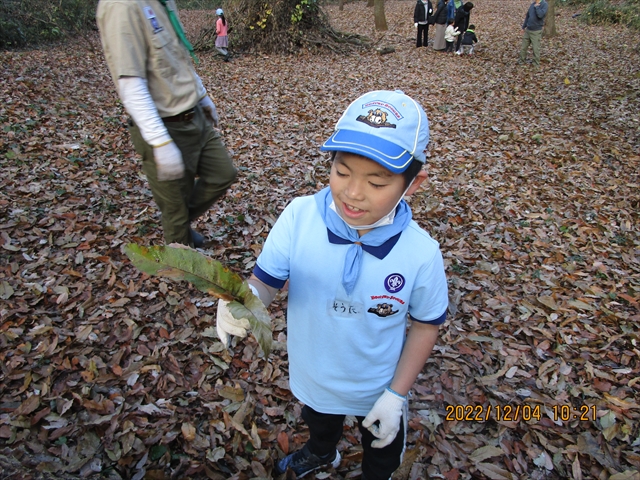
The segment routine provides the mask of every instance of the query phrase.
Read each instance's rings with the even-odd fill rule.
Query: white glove
[[[395,438],[400,428],[400,422],[406,397],[401,396],[388,387],[379,398],[363,421],[363,426],[379,439],[372,442],[372,447],[377,448],[382,448],[390,444]]]
[[[414,27],[417,28],[418,27],[418,23],[414,23]]]
[[[234,335],[243,338],[247,336],[247,331],[250,327],[249,321],[245,318],[237,319],[232,315],[228,307],[229,302],[219,298],[216,319],[216,329],[218,336],[227,349],[229,345],[230,335]],[[249,287],[254,295],[259,297],[257,289],[253,285],[249,284]]]
[[[213,124],[214,127],[218,127],[219,123],[219,117],[215,105],[208,95],[201,99],[198,103],[202,109],[208,121]]]
[[[162,181],[176,180],[184,177],[184,165],[181,152],[173,140],[170,140],[169,142],[157,147],[153,147],[154,157],[157,170],[157,180]]]

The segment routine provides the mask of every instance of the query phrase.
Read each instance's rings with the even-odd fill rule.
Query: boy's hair
[[[420,161],[414,158],[407,169],[400,173],[403,177],[405,188],[408,188],[413,181],[421,170],[424,164]],[[338,152],[339,151],[332,151],[330,159],[333,163]],[[364,158],[368,158],[361,155],[358,155]]]
[[[475,30],[475,25],[471,24],[472,25],[469,25],[467,29],[470,30]]]
[[[407,170],[414,159],[423,164],[426,160],[425,151],[429,141],[429,122],[423,108],[412,98],[398,91],[374,91],[366,93],[350,104],[336,124],[334,132],[321,147],[321,151],[342,151],[363,156],[376,162],[394,174],[401,174]]]
[[[451,25],[455,23],[453,19],[450,19],[448,22],[449,25]]]

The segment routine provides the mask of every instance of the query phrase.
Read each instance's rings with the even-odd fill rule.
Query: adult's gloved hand
[[[216,329],[218,336],[224,345],[228,348],[231,335],[237,336],[243,338],[247,336],[247,330],[251,327],[247,318],[236,319],[231,313],[228,306],[229,302],[219,298],[216,319]],[[253,285],[249,284],[249,287],[254,295],[259,297],[258,292]]]
[[[414,23],[414,27],[417,28],[418,27],[418,23]]]
[[[363,421],[363,426],[379,439],[372,442],[372,447],[377,448],[382,448],[390,444],[395,438],[400,428],[403,406],[406,401],[406,397],[400,395],[389,388],[388,387],[378,399]]]
[[[176,180],[184,177],[184,165],[181,152],[173,140],[161,145],[162,146],[153,147],[154,156],[157,172],[157,180],[162,181]]]
[[[211,99],[208,95],[204,96],[198,103],[202,109],[208,121],[213,124],[213,126],[217,128],[219,124],[219,117],[215,105]]]

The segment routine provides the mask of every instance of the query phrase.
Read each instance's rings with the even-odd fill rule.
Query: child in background
[[[460,33],[454,26],[454,20],[449,20],[449,23],[445,31],[445,39],[446,45],[445,52],[453,53],[454,49],[454,44],[456,36],[460,35]]]
[[[470,25],[465,32],[462,39],[461,53],[473,54],[474,48],[474,44],[478,42],[478,39],[475,33],[475,25]]]
[[[218,18],[216,22],[216,35],[215,46],[218,51],[224,56],[224,62],[229,61],[228,44],[228,28],[225,16],[223,10],[219,8],[215,11]]]
[[[309,428],[309,439],[303,448],[278,460],[274,468],[274,476],[290,470],[299,478],[316,469],[339,465],[341,457],[336,447],[342,436],[345,415],[355,415],[363,441],[362,480],[388,480],[401,463],[405,446],[407,414],[407,395],[437,342],[439,326],[445,321],[448,303],[447,282],[438,243],[414,221],[404,196],[414,194],[428,175],[422,168],[426,160],[424,151],[429,141],[429,124],[425,112],[417,102],[400,91],[375,91],[365,94],[349,105],[321,150],[333,152],[329,186],[314,195],[294,199],[283,212],[268,235],[248,284],[267,307],[288,280],[287,341],[291,392],[303,404],[302,417]],[[245,336],[250,323],[233,318],[225,301],[219,299],[216,326],[221,341],[228,346],[230,335]],[[412,322],[407,333],[407,318]]]

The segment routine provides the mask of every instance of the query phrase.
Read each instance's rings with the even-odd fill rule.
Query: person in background
[[[523,35],[519,59],[519,63],[524,63],[525,61],[529,45],[531,45],[533,52],[533,64],[537,70],[540,66],[540,57],[542,30],[544,26],[544,22],[548,9],[548,3],[544,0],[535,0],[530,6],[525,17],[522,27]]]
[[[217,111],[193,65],[192,59],[197,60],[180,24],[174,0],[99,0],[96,17],[106,61],[119,96],[129,116],[129,129],[135,149],[142,156],[142,168],[148,180],[153,197],[161,212],[165,242],[200,247],[204,245],[205,237],[191,228],[191,223],[206,212],[216,200],[222,197],[236,178],[237,172],[218,132],[212,128],[218,126],[219,119]]]
[[[418,48],[423,46],[427,48],[428,43],[429,19],[433,12],[431,0],[418,0],[414,9],[414,24],[417,29],[417,34],[416,47]]]
[[[284,210],[269,233],[247,284],[267,307],[288,280],[287,341],[291,393],[303,404],[302,417],[309,428],[309,439],[302,448],[276,461],[273,478],[290,470],[298,479],[317,469],[338,466],[341,458],[338,447],[346,414],[357,418],[362,445],[362,480],[388,480],[401,463],[405,447],[407,395],[432,352],[440,325],[445,322],[448,304],[447,281],[438,243],[412,219],[412,213],[403,196],[415,193],[428,174],[423,169],[430,125],[422,106],[401,91],[371,91],[354,100],[339,118],[333,133],[320,148],[333,154],[328,187],[311,196],[295,198]],[[221,341],[229,346],[230,335],[247,336],[248,319],[234,319],[225,300],[218,301],[216,330]]]
[[[454,27],[462,34],[466,31],[470,21],[470,13],[474,6],[472,2],[468,2],[462,5],[456,12]],[[460,47],[463,35],[457,37],[456,48],[456,53],[461,54]]]
[[[228,44],[228,27],[226,19],[223,11],[220,7],[216,10],[216,14],[218,17],[216,23],[216,35],[215,46],[218,51],[223,55],[224,61],[229,61]]]
[[[463,0],[450,0],[448,4],[447,5],[447,24],[449,20],[455,20],[456,13],[459,8],[463,5]]]
[[[468,54],[473,54],[474,48],[474,44],[478,43],[478,39],[475,33],[475,25],[470,25],[467,29],[463,35],[461,46],[461,54],[467,53]]]
[[[437,51],[444,51],[446,47],[446,42],[444,37],[447,23],[447,5],[454,0],[439,0],[438,6],[435,14],[435,18],[434,22],[436,27],[436,31],[433,45],[433,49]]]
[[[449,24],[445,31],[445,37],[446,45],[445,52],[449,53],[453,53],[453,48],[456,37],[460,35],[460,33],[454,26],[454,21],[449,19]]]

